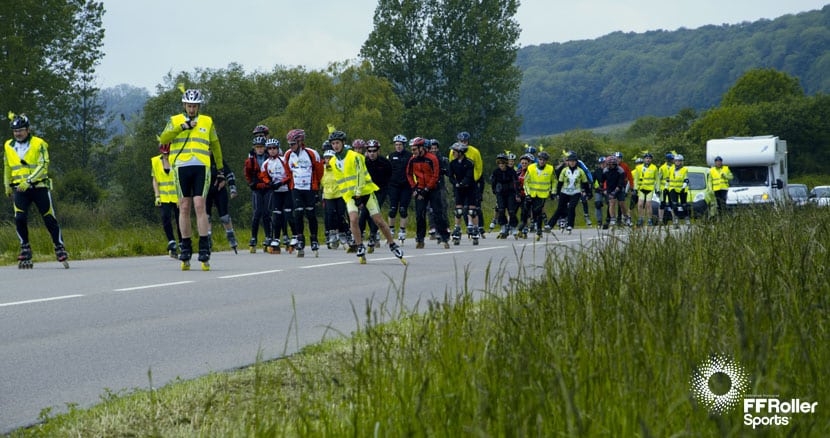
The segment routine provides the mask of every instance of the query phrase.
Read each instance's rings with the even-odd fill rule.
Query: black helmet
[[[10,123],[11,129],[21,129],[30,127],[28,117],[24,114],[20,114],[14,116]]]
[[[333,131],[329,136],[328,138],[329,142],[336,140],[339,140],[345,143],[347,137],[345,132],[337,130],[338,131]]]
[[[266,144],[267,140],[266,138],[261,136],[257,136],[252,139],[252,143],[255,147],[259,146],[263,146],[263,148]]]
[[[542,159],[548,161],[550,160],[550,155],[548,152],[544,151],[540,152],[539,152],[537,156],[538,159]]]
[[[471,137],[468,131],[461,131],[457,136],[458,141],[469,141]]]
[[[506,162],[508,159],[508,155],[505,153],[498,153],[496,157],[496,162],[502,161]]]
[[[577,161],[578,159],[578,157],[576,153],[571,153],[567,155],[566,160],[567,161]]]

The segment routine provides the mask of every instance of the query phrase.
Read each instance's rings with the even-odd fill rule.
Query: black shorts
[[[187,166],[175,167],[174,177],[176,183],[177,193],[180,199],[186,197],[193,197],[197,196],[206,197],[210,186],[210,170],[208,166],[196,166]]]

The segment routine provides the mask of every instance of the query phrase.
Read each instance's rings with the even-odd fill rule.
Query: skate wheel
[[[399,259],[403,265],[407,265],[407,262],[405,258],[402,257]]]
[[[367,250],[368,253],[374,253],[374,247],[368,247]]]
[[[209,271],[210,269],[210,264],[207,262],[203,262],[202,261],[201,266],[202,271]]]
[[[364,257],[359,257],[359,263],[362,264],[366,264],[367,262],[366,258]]]
[[[190,269],[190,262],[188,261],[182,261],[181,266],[181,270],[184,271],[189,271]]]
[[[297,253],[297,257],[300,258],[304,258],[304,252],[302,251],[298,251]]]
[[[250,253],[252,254],[256,253],[256,247],[252,247],[254,246],[250,247]]]
[[[477,239],[473,239],[473,245],[475,246],[479,245],[479,240]]]
[[[316,249],[315,251],[313,251],[315,258],[319,257],[319,253]]]
[[[63,261],[61,262],[65,269],[69,269],[69,265],[68,261]]]

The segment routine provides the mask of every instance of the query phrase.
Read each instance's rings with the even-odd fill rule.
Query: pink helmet
[[[287,133],[286,137],[289,142],[294,142],[303,143],[305,138],[305,133],[303,129],[292,129]]]
[[[357,138],[352,141],[352,147],[355,149],[359,149],[366,148],[367,144],[363,139]]]

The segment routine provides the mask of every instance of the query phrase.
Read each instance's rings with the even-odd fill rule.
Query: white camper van
[[[730,184],[727,200],[727,206],[732,207],[748,205],[766,204],[770,205],[786,201],[786,195],[784,189],[788,181],[786,141],[774,136],[757,136],[753,137],[732,137],[724,139],[713,139],[707,141],[706,159],[709,166],[713,166],[716,157],[722,157],[724,165],[729,167],[734,177]]]

